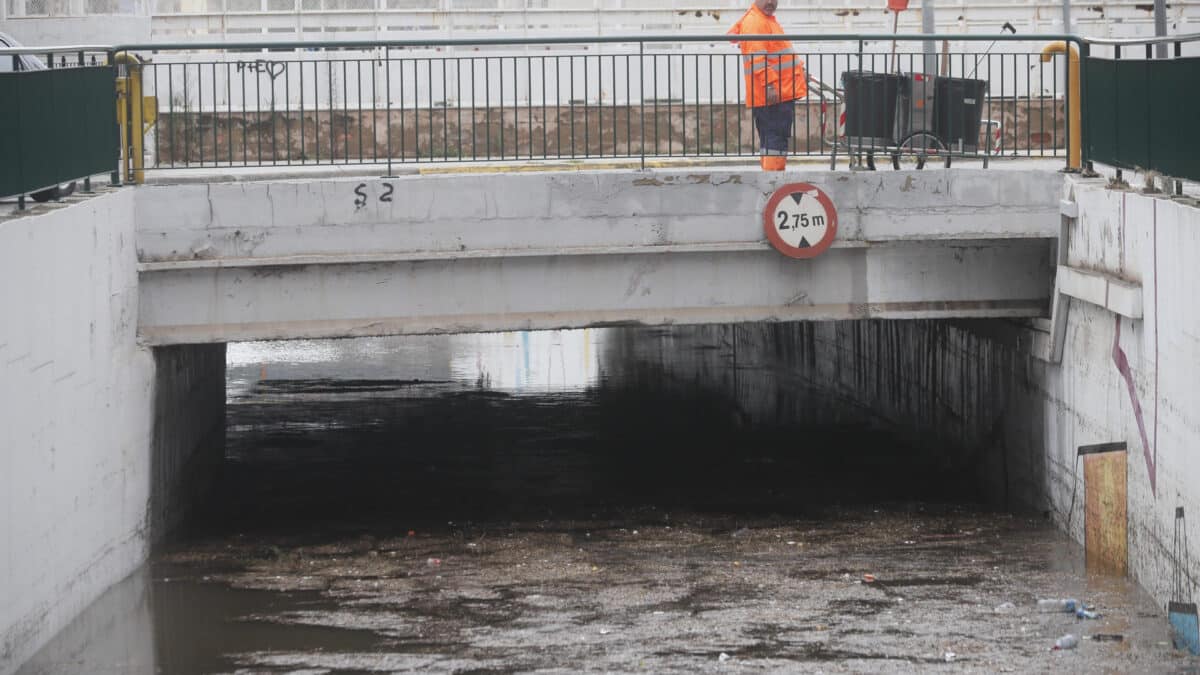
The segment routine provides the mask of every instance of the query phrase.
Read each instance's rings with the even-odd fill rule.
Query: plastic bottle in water
[[[1066,650],[1073,649],[1079,645],[1079,638],[1072,634],[1067,634],[1056,640],[1053,650]]]
[[[1073,613],[1081,605],[1076,599],[1039,599],[1037,603],[1038,610],[1041,612],[1050,612]]]
[[[1097,612],[1088,610],[1083,607],[1078,607],[1075,612],[1077,618],[1082,619],[1099,619],[1102,615]]]

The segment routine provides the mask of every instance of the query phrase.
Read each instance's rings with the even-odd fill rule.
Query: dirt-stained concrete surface
[[[152,633],[151,645],[114,654],[94,648],[48,649],[23,672],[299,673],[738,672],[1200,672],[1200,662],[1171,651],[1165,613],[1132,583],[1086,572],[1081,552],[1037,514],[1009,515],[972,505],[965,474],[879,436],[852,429],[748,429],[728,404],[697,392],[691,397],[629,391],[603,379],[563,391],[492,390],[486,378],[447,372],[398,373],[381,365],[343,378],[326,377],[320,368],[233,368],[226,468],[196,527],[156,559],[134,602],[134,634]],[[1104,616],[1096,621],[1035,611],[1040,597],[1081,598]],[[1074,651],[1051,651],[1055,639],[1070,632],[1083,638]],[[79,642],[103,643],[95,629]]]

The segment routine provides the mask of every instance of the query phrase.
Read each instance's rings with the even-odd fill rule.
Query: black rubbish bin
[[[862,71],[847,71],[842,74],[845,103],[845,133],[852,151],[860,147],[879,148],[896,144],[895,131],[897,127],[898,103],[902,87],[902,76],[891,74]]]
[[[956,78],[938,78],[935,84],[934,101],[934,132],[952,153],[974,153],[978,151],[979,135],[988,84],[986,80]]]

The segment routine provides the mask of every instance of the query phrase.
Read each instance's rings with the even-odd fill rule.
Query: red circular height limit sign
[[[767,238],[775,248],[785,255],[793,258],[804,259],[816,257],[828,249],[836,238],[837,230],[837,210],[828,195],[815,186],[807,183],[791,183],[778,188],[769,199],[764,212],[764,228]]]

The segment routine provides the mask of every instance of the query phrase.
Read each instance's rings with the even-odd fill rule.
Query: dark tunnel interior
[[[508,356],[537,361],[577,347],[577,332],[532,334],[546,353],[530,353],[529,336],[492,336],[458,341],[445,337],[332,342],[329,360],[311,367],[269,354],[231,365],[225,458],[209,499],[204,499],[191,528],[202,532],[233,526],[240,531],[313,532],[323,528],[379,531],[483,520],[624,517],[647,510],[757,515],[813,513],[851,505],[971,502],[977,498],[974,453],[870,423],[761,422],[734,393],[685,381],[652,362],[605,364],[604,343],[632,339],[613,328],[596,348],[588,379],[563,377],[533,386],[500,382],[472,349],[505,365]],[[464,372],[441,371],[427,360],[448,350],[452,361],[475,362]],[[737,370],[737,364],[725,364],[718,380]],[[579,367],[580,359],[561,355],[563,362]]]

